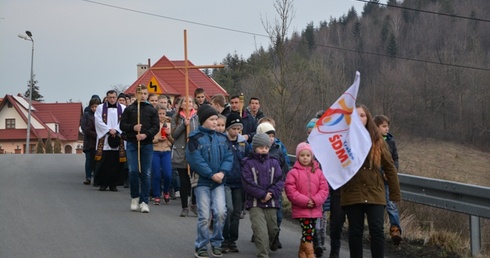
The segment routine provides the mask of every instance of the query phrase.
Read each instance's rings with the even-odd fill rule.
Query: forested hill
[[[367,105],[373,115],[384,114],[392,119],[392,131],[397,135],[433,138],[471,145],[486,151],[490,150],[490,0],[420,0],[388,1],[388,5],[366,3],[361,14],[352,9],[346,11],[344,17],[328,18],[316,24],[307,24],[301,32],[290,33],[286,25],[291,18],[287,11],[296,8],[289,0],[277,0],[278,10],[284,10],[276,15],[277,22],[270,22],[266,29],[271,41],[268,49],[259,49],[248,58],[231,53],[222,61],[228,68],[213,71],[212,77],[232,95],[244,92],[246,101],[253,96],[259,97],[265,114],[275,119],[278,135],[291,151],[298,143],[306,138],[305,124],[320,110],[326,110],[352,83],[357,69],[361,74],[361,86],[357,102]]]

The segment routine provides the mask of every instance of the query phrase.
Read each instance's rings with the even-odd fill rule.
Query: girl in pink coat
[[[293,167],[289,172],[286,179],[285,186],[286,194],[292,205],[292,217],[299,220],[302,230],[302,236],[298,256],[303,257],[314,258],[313,241],[316,219],[322,217],[322,206],[328,196],[329,190],[328,184],[319,166],[318,162],[314,160],[311,148],[308,143],[302,142],[296,147],[296,161]]]

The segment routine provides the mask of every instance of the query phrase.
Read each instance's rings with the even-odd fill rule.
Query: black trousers
[[[367,217],[368,225],[371,241],[370,241],[372,257],[375,258],[380,258],[384,257],[384,248],[385,244],[384,233],[384,213],[385,207],[384,205],[366,204],[353,204],[355,205],[342,206],[347,216],[349,225],[349,242],[350,258],[358,258],[363,257],[363,240],[364,222],[365,214]]]
[[[194,194],[192,194],[191,192],[191,186],[190,179],[187,168],[177,168],[178,174],[179,174],[180,184],[180,192],[181,204],[182,208],[188,208],[188,197],[192,195],[192,199],[191,200],[192,204],[196,204],[196,200]]]
[[[330,223],[330,241],[331,250],[337,253],[339,253],[341,245],[341,239],[343,227],[345,220],[345,213],[340,204],[340,189],[334,190],[330,188],[331,193],[330,198]]]

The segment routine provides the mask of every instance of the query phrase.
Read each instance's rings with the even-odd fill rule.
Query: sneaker
[[[85,185],[90,185],[91,184],[91,180],[87,178],[83,183]]]
[[[231,253],[238,252],[239,252],[239,251],[235,242],[230,242],[228,245],[227,252]]]
[[[144,213],[148,213],[150,212],[149,209],[148,205],[144,202],[143,201],[140,205],[141,212]]]
[[[170,191],[170,197],[173,201],[174,200],[176,199],[175,192],[172,188]]]
[[[108,186],[100,186],[99,191],[106,191],[107,187]]]
[[[138,211],[139,205],[139,197],[135,198],[134,197],[131,201],[131,211]]]
[[[205,258],[209,257],[209,255],[207,249],[204,248],[196,250],[195,255],[196,258]]]
[[[323,252],[324,252],[322,247],[320,246],[316,246],[314,249],[314,253],[316,257],[321,257],[323,256]]]
[[[117,187],[113,186],[115,187],[109,187],[109,190],[115,192],[116,192],[118,191]]]
[[[222,251],[220,247],[213,247],[212,250],[213,256],[216,257],[222,257]]]
[[[156,198],[153,200],[153,204],[156,205],[160,205],[160,198]]]
[[[401,240],[402,240],[401,235],[400,229],[396,226],[391,226],[390,231],[390,235],[392,239],[394,245],[397,246],[400,244]]]
[[[193,203],[190,207],[190,210],[197,216],[198,215],[197,206],[194,204]]]
[[[180,198],[180,191],[175,191],[175,196],[176,198]]]
[[[162,198],[164,198],[164,202],[167,204],[171,203],[170,202],[170,195],[167,191],[167,193],[164,193],[164,197]]]
[[[189,212],[189,209],[187,208],[183,208],[180,214],[180,217],[187,217]]]

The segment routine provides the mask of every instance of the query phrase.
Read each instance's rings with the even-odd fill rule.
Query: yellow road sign
[[[158,83],[155,77],[152,77],[148,84],[147,85],[149,94],[150,93],[162,94],[163,93],[161,88]]]

